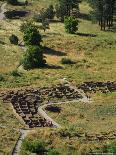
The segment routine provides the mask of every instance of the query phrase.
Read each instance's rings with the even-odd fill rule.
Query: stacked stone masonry
[[[59,84],[59,85],[54,86],[50,87],[36,88],[22,90],[12,91],[0,93],[0,95],[3,99],[4,102],[11,102],[13,107],[18,115],[22,118],[25,123],[29,128],[38,127],[47,127],[45,126],[53,127],[52,122],[50,122],[50,121],[40,117],[38,114],[38,107],[43,104],[52,102],[52,103],[60,101],[66,101],[78,99],[82,99],[83,97],[80,93],[68,85]],[[107,83],[101,82],[84,82],[84,83],[76,87],[79,89],[83,90],[85,93],[90,92],[94,92],[100,91],[103,93],[107,93],[111,92],[116,91],[116,82],[105,82]]]

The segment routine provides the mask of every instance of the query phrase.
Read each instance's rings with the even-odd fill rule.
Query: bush
[[[36,15],[35,14],[34,19],[36,22],[39,22],[43,25],[39,25],[38,28],[42,30],[44,30],[45,33],[46,29],[50,29],[49,24],[49,20],[47,19],[41,19],[41,16],[40,15]]]
[[[46,18],[46,11],[47,10],[44,9],[40,10],[39,14],[35,14],[34,17],[33,17],[36,22],[38,22],[42,23]]]
[[[29,26],[28,24],[28,28],[27,26],[24,30],[24,35],[23,39],[26,45],[40,45],[40,43],[42,40],[41,36],[36,26],[32,25]]]
[[[30,22],[27,21],[25,22],[23,22],[20,27],[20,31],[24,33],[29,26],[33,26],[33,24],[29,21]]]
[[[58,133],[60,137],[71,137],[71,131],[70,133],[69,129],[65,128],[61,128],[63,129],[60,129]]]
[[[62,64],[73,64],[76,63],[72,60],[68,58],[62,58],[61,61]]]
[[[16,77],[21,76],[21,75],[17,70],[13,70],[15,71],[10,72],[10,75]]]
[[[116,154],[116,141],[113,142],[107,146],[107,152],[110,153]]]
[[[4,77],[1,73],[0,76],[0,81],[4,81]]]
[[[70,17],[65,17],[64,21],[65,27],[66,32],[69,33],[74,34],[78,29],[78,19],[77,21],[74,17],[68,16]]]
[[[60,153],[58,151],[54,150],[49,150],[48,153],[48,155],[60,155]]]
[[[22,144],[22,152],[21,154],[25,154],[23,152],[28,152],[29,151],[31,153],[38,153],[36,154],[40,153],[44,153],[46,151],[45,147],[45,143],[42,141],[36,140],[32,142],[33,141],[24,140]]]
[[[54,9],[53,5],[50,5],[46,10],[46,18],[51,19],[53,19],[55,15]]]
[[[18,45],[18,41],[19,41],[17,36],[15,35],[11,35],[9,38],[11,44]]]
[[[39,14],[34,15],[34,20],[37,22],[42,22],[46,20],[47,19],[53,19],[55,15],[54,9],[53,5],[51,5],[46,9],[42,9]]]
[[[18,4],[18,0],[7,0],[8,5],[9,4],[16,5]]]
[[[26,69],[30,69],[37,68],[45,66],[46,60],[44,58],[42,48],[39,46],[29,46],[21,62],[25,70]]]
[[[109,154],[107,155],[111,154],[115,155],[116,153],[116,141],[112,141],[114,142],[109,143],[111,144],[105,145],[101,148],[96,150],[91,150],[93,151],[89,153],[91,154],[96,154],[94,153],[98,154],[96,153],[103,154]]]
[[[64,18],[67,14],[66,6],[61,4],[59,6],[58,3],[55,7],[56,12],[56,16],[58,19],[59,17],[61,21],[64,22]]]

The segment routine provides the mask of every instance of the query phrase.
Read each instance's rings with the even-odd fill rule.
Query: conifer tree
[[[78,12],[79,8],[79,2],[80,4],[81,0],[59,0],[59,3],[56,7],[56,13],[57,17],[61,19],[61,21],[64,21],[64,17],[67,16],[71,16],[72,10],[75,8]]]
[[[91,13],[92,17],[98,21],[99,21],[99,25],[101,26],[101,30],[105,30],[107,28],[105,27],[111,28],[113,25],[114,12],[116,5],[116,0],[88,0],[90,4],[93,9],[93,11]]]

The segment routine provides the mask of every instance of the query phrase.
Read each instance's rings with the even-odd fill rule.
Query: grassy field
[[[61,112],[59,113],[50,112],[46,111],[52,118],[55,118],[58,123],[62,125],[62,127],[69,127],[67,128],[73,127],[76,129],[80,129],[84,131],[85,132],[89,133],[93,134],[92,133],[109,132],[115,132],[116,130],[116,122],[115,118],[116,114],[115,108],[116,110],[116,103],[115,101],[116,97],[116,93],[111,94],[107,95],[101,95],[100,93],[93,97],[94,99],[94,100],[91,104],[79,103],[72,103],[59,105],[57,106],[61,108]],[[98,125],[99,123],[99,127]]]
[[[14,146],[19,135],[19,128],[22,126],[18,121],[15,116],[13,112],[13,110],[9,103],[3,103],[0,99],[0,155],[8,155],[12,150]]]
[[[43,39],[42,45],[47,48],[44,49],[44,53],[46,57],[47,62],[50,66],[49,68],[35,69],[28,71],[23,70],[22,67],[18,68],[19,64],[24,52],[19,46],[11,45],[8,39],[10,35],[14,34],[19,37],[19,42],[22,42],[22,34],[20,31],[20,26],[23,22],[29,18],[27,16],[26,18],[9,20],[8,19],[0,22],[0,90],[24,87],[31,87],[46,86],[59,83],[59,79],[64,78],[76,84],[78,84],[87,81],[115,81],[116,73],[116,33],[108,31],[100,31],[100,27],[96,24],[92,24],[91,20],[79,18],[79,30],[75,35],[67,34],[64,28],[64,24],[59,22],[54,22],[50,23],[50,29],[45,32],[39,30],[42,35]],[[95,94],[89,94],[94,101],[90,104],[77,103],[69,104],[65,104],[61,105],[61,113],[47,113],[52,117],[63,127],[61,128],[67,128],[70,132],[75,131],[92,134],[104,132],[108,133],[109,132],[113,133],[116,129],[115,113],[116,105],[116,93],[107,94],[107,95],[99,93]],[[70,138],[68,136],[64,138],[60,134],[62,129],[57,130],[53,129],[45,129],[47,128],[34,131],[26,138],[30,140],[40,139],[43,140],[47,143],[47,148],[54,148],[64,155],[75,155],[101,148],[105,144],[109,143],[111,141],[86,141],[82,138],[78,139],[74,136]],[[6,155],[10,152],[12,147],[13,147],[18,136],[18,132],[13,129],[14,128],[18,129],[21,126],[13,114],[12,108],[7,104],[3,104],[0,100],[0,126],[8,126],[8,128],[0,128],[0,155]],[[41,8],[46,7],[50,4],[54,4],[54,0],[38,0],[30,1],[28,6],[13,6],[7,5],[7,10],[11,9],[24,10],[31,11],[32,16],[34,12],[38,13]],[[87,14],[91,8],[85,2],[80,5],[81,14]],[[77,63],[71,65],[65,65],[61,64],[62,58],[69,58]],[[13,73],[17,68],[19,75],[14,77]]]
[[[106,146],[111,144],[114,140],[110,137],[115,133],[116,129],[116,122],[115,118],[116,114],[115,108],[116,110],[116,103],[115,101],[116,97],[116,93],[109,94],[105,95],[99,93],[97,94],[91,94],[91,98],[92,97],[94,101],[93,102],[88,104],[86,103],[71,103],[59,105],[56,106],[62,110],[59,112],[48,112],[46,109],[46,113],[58,123],[62,126],[58,129],[50,129],[46,128],[44,129],[40,129],[30,132],[30,133],[27,137],[23,143],[21,151],[21,155],[26,154],[24,153],[30,154],[29,150],[26,146],[30,143],[30,147],[33,144],[37,145],[37,141],[39,144],[43,144],[42,146],[45,148],[46,152],[50,150],[54,150],[59,152],[59,154],[57,155],[82,155],[98,153],[106,153]],[[101,138],[108,137],[105,139],[99,139],[99,140],[95,138],[97,136]],[[111,149],[109,153],[109,154],[112,153]],[[114,144],[114,148],[115,146],[116,144]]]
[[[7,8],[9,10],[13,10],[11,9],[16,10],[20,10],[31,11],[31,14],[38,13],[42,8],[46,8],[47,7],[51,4],[55,5],[57,1],[58,0],[48,0],[50,1],[44,0],[28,0],[28,4],[26,7],[25,5],[23,6],[18,5],[20,6],[13,6],[13,9],[11,5],[8,5]],[[19,2],[23,2],[22,3],[26,1],[24,0],[19,0]]]
[[[5,79],[0,81],[0,87],[2,88],[9,87],[7,88],[16,87],[41,85],[46,85],[58,83],[60,78],[66,77],[67,79],[76,83],[80,83],[80,82],[93,80],[96,81],[102,81],[115,80],[116,74],[115,70],[116,66],[115,60],[116,56],[115,52],[116,50],[116,37],[115,33],[111,32],[105,32],[101,31],[97,24],[92,24],[91,21],[80,19],[79,30],[76,35],[65,34],[64,25],[61,23],[50,23],[50,29],[44,33],[41,29],[40,31],[43,37],[42,45],[48,47],[48,48],[44,50],[46,57],[47,63],[52,67],[41,69],[34,69],[24,73],[21,69],[22,74],[18,77],[14,77],[9,73],[16,69],[18,65],[23,54],[23,50],[19,47],[10,44],[8,38],[12,34],[16,34],[19,38],[20,41],[22,41],[22,34],[19,30],[22,22],[21,20],[9,20],[3,21],[0,25],[0,56],[1,61],[0,62],[0,73]],[[72,65],[62,65],[60,61],[64,57],[68,57],[71,59],[76,61],[76,64]]]
[[[21,155],[26,154],[26,153],[29,154],[29,153],[31,154],[32,153],[27,150],[30,149],[25,147],[25,143],[30,142],[31,142],[31,144],[36,142],[39,141],[39,143],[44,143],[44,146],[45,150],[49,151],[50,150],[54,150],[58,152],[58,155],[79,155],[97,153],[102,154],[105,147],[106,146],[112,143],[112,141],[89,141],[84,139],[82,135],[84,135],[84,133],[83,132],[78,130],[74,131],[74,128],[71,128],[67,130],[61,129],[57,130],[53,129],[41,129],[31,132],[28,136],[23,143],[21,151]],[[79,139],[78,136],[72,135],[76,133],[76,135],[81,135]],[[70,134],[68,133],[72,133],[71,137],[69,136]],[[111,153],[110,151],[109,154]]]

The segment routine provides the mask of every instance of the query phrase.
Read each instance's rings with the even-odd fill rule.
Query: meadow
[[[14,114],[13,109],[10,104],[11,103],[3,103],[0,99],[0,155],[7,155],[11,153],[13,148],[15,145],[17,138],[18,140],[19,134],[19,127],[20,129],[23,125],[19,122]]]
[[[84,19],[79,19],[79,29],[76,35],[66,34],[63,23],[58,22],[54,22],[50,23],[50,29],[44,33],[41,29],[40,32],[44,38],[42,44],[44,47],[44,52],[46,57],[47,63],[51,66],[48,68],[31,70],[27,72],[19,68],[20,76],[14,77],[10,73],[18,68],[21,59],[24,52],[19,46],[11,45],[8,39],[11,34],[16,34],[19,38],[20,42],[22,42],[22,33],[18,30],[20,30],[20,26],[24,19],[14,19],[12,20],[7,20],[3,21],[0,25],[0,31],[1,35],[0,40],[0,73],[5,79],[0,81],[0,88],[9,88],[27,86],[44,85],[55,84],[59,82],[59,79],[66,77],[69,81],[73,81],[76,83],[80,83],[84,81],[106,81],[115,80],[116,73],[115,72],[116,65],[115,61],[116,57],[115,53],[116,49],[116,37],[115,32],[110,32],[108,31],[104,32],[100,30],[97,24],[92,24],[92,22]],[[69,65],[61,65],[61,59],[65,57],[74,60],[77,64]],[[83,6],[82,9],[83,11]]]
[[[116,102],[115,104],[116,93],[105,95],[99,93],[91,96],[94,98],[92,104],[82,103],[71,103],[59,105],[56,105],[62,110],[59,112],[50,112],[46,110],[46,112],[60,124],[63,126],[61,127],[70,128],[80,129],[83,130],[85,132],[89,133],[94,134],[102,132],[107,132],[105,133],[111,132],[115,132],[116,128],[115,124],[116,124],[115,116],[116,114]],[[99,123],[99,127],[98,125]]]
[[[42,29],[38,29],[42,36],[42,44],[47,63],[49,67],[40,68],[26,71],[20,65],[20,61],[25,51],[18,45],[10,44],[9,36],[13,34],[17,35],[19,39],[19,43],[22,43],[23,39],[23,35],[19,28],[24,21],[30,20],[34,13],[38,13],[42,8],[46,8],[50,4],[55,5],[56,1],[52,0],[46,0],[33,1],[29,0],[29,6],[15,6],[7,5],[7,10],[12,10],[12,9],[28,11],[30,16],[17,19],[8,19],[0,21],[0,91],[5,90],[11,90],[32,87],[39,87],[55,85],[59,83],[60,79],[64,78],[76,85],[88,81],[101,81],[103,82],[116,80],[116,30],[108,31],[100,31],[100,28],[97,23],[93,23],[89,18],[79,18],[79,28],[76,34],[67,34],[65,31],[64,24],[56,20],[50,23],[50,29],[47,29],[45,33]],[[105,94],[98,92],[94,94],[89,94],[93,102],[89,104],[81,103],[71,103],[58,105],[61,109],[61,113],[55,113],[46,111],[48,115],[55,119],[62,127],[61,129],[50,129],[46,128],[42,129],[37,129],[31,132],[26,139],[32,141],[39,139],[45,141],[48,149],[56,149],[63,155],[75,155],[87,153],[93,150],[98,150],[113,141],[109,139],[101,141],[90,141],[85,139],[86,134],[94,135],[97,134],[113,134],[116,130],[116,122],[115,118],[116,112],[116,92]],[[12,149],[19,135],[18,129],[22,127],[19,121],[15,116],[11,105],[0,101],[0,155],[7,155]],[[83,2],[80,6],[80,12],[88,16],[88,14],[91,9],[87,3]],[[73,64],[61,64],[62,58],[68,58],[76,63]],[[61,135],[65,133],[65,129],[72,136],[68,136],[64,137]],[[75,133],[78,133],[85,136],[76,137]],[[39,22],[34,24],[39,25]]]

